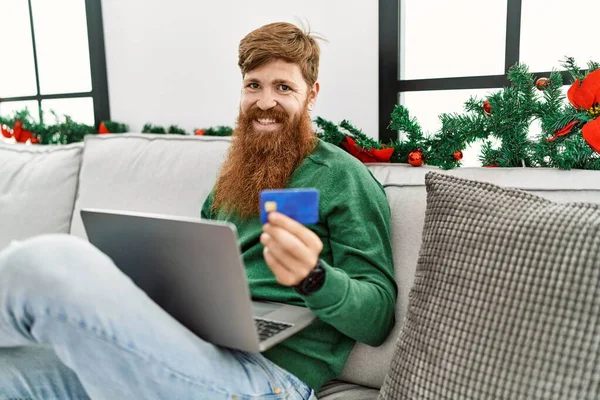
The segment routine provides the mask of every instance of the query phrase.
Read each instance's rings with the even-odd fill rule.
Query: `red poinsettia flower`
[[[17,119],[11,133],[6,127],[1,127],[2,135],[7,138],[14,138],[18,142],[22,143],[26,143],[28,140],[32,143],[39,143],[38,138],[31,132],[23,129],[22,125],[22,121],[18,120]]]
[[[600,113],[600,68],[587,74],[583,80],[578,79],[573,83],[568,91],[567,95],[570,102],[574,107],[580,110],[586,110],[595,118],[587,123],[582,128],[582,136],[594,151],[600,152],[600,121],[596,118]],[[560,131],[572,124],[571,129],[579,121],[573,121]]]
[[[16,141],[19,142],[24,143],[30,140],[32,144],[33,143],[39,143],[39,140],[34,136],[32,132],[23,129],[22,125],[22,121],[18,120],[17,120],[14,127],[13,128],[13,137],[15,137]]]
[[[5,138],[10,138],[12,137],[12,133],[9,131],[5,125],[1,125],[3,126],[0,126],[0,131]]]
[[[356,143],[354,139],[348,136],[341,144],[350,154],[359,159],[362,163],[385,162],[389,162],[394,150],[393,148],[375,149],[367,149],[359,147]]]
[[[571,132],[571,130],[581,121],[577,120],[573,120],[575,121],[572,121],[564,127],[557,131],[555,133],[553,137],[546,140],[547,142],[551,142],[555,140],[559,137],[564,136]]]
[[[588,73],[583,80],[577,79],[571,86],[568,91],[567,95],[570,102],[573,106],[579,109],[588,110],[592,109],[596,105],[600,103],[600,69]]]
[[[109,134],[110,132],[106,126],[104,122],[101,122],[99,126],[99,130],[98,133],[101,134]]]
[[[582,128],[582,136],[586,141],[595,151],[600,153],[600,119],[595,119],[585,124]]]

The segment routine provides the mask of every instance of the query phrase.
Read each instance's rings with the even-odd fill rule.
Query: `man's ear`
[[[311,88],[309,96],[309,101],[314,102],[312,103],[316,102],[317,97],[320,90],[320,84],[319,82],[315,82]]]

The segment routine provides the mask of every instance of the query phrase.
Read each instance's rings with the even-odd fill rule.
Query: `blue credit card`
[[[267,216],[269,212],[276,211],[286,215],[300,223],[305,224],[314,224],[318,222],[319,216],[319,193],[317,189],[284,189],[280,190],[263,190],[260,194],[260,223],[264,225],[267,221]]]

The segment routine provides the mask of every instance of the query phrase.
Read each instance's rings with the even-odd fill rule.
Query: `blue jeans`
[[[159,307],[112,263],[109,258],[87,242],[67,235],[47,235],[12,244],[0,254],[0,399],[211,399],[316,399],[312,390],[297,378],[260,355],[222,348],[206,342],[193,334]]]

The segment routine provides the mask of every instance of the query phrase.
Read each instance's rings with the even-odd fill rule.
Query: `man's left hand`
[[[260,240],[264,247],[264,257],[267,265],[272,271],[279,283],[285,286],[295,286],[302,282],[314,268],[317,264],[321,252],[323,248],[323,243],[315,233],[303,225],[281,213],[271,212],[268,216],[268,222],[264,225]]]

